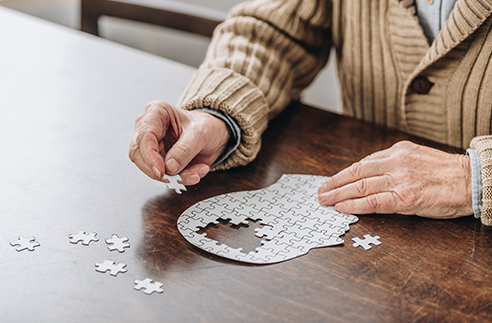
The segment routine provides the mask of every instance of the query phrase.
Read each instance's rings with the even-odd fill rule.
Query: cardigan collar
[[[446,54],[466,39],[479,28],[492,13],[492,0],[458,0],[447,21],[432,44],[424,57],[415,71],[417,74]]]
[[[428,67],[444,56],[474,33],[487,19],[492,13],[492,0],[458,0],[447,21],[432,44],[430,46],[416,15],[414,0],[390,0],[388,11],[390,27],[389,31],[392,41],[392,45],[400,72],[401,77],[404,84],[401,105],[401,113],[403,125],[407,128],[406,113],[406,95],[414,78],[423,72]]]
[[[446,54],[466,39],[481,26],[492,13],[492,0],[458,0],[447,21],[435,39],[429,47],[427,42],[427,50],[424,51],[423,41],[425,38],[423,31],[419,24],[414,33],[416,37],[420,38],[418,44],[422,46],[418,52],[421,56],[419,61],[414,70],[410,75],[406,75],[405,80],[409,81]],[[401,12],[401,18],[403,21],[398,22],[398,25],[407,24],[414,26],[418,19],[415,14],[416,13],[414,0],[397,0],[400,7],[405,10]],[[406,53],[397,52],[397,56],[404,62],[415,62],[415,58],[409,60]],[[391,29],[399,28],[394,25]]]

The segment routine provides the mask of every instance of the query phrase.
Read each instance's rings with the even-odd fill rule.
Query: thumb
[[[178,140],[171,148],[167,153],[165,159],[166,169],[169,171],[170,175],[174,175],[180,173],[200,152],[202,148],[202,140],[201,140],[192,134],[188,132],[183,132]]]

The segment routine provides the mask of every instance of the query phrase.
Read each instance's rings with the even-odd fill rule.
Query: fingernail
[[[189,182],[189,185],[194,185],[198,183],[199,183],[200,179],[200,177],[196,175],[192,175],[188,177],[187,182]]]
[[[329,195],[329,193],[322,193],[324,194],[320,194],[318,197],[319,202],[324,205],[328,205]]]
[[[154,166],[153,169],[154,172],[158,178],[161,178],[162,176],[159,170]]]
[[[343,213],[347,204],[345,202],[341,202],[336,204],[335,205],[334,207],[336,211],[341,212]]]
[[[198,171],[198,174],[200,177],[201,178],[205,176],[208,172],[209,171],[209,167],[203,166],[205,167],[201,167]]]
[[[166,166],[170,173],[175,174],[177,173],[180,166],[176,160],[172,158],[167,161]]]

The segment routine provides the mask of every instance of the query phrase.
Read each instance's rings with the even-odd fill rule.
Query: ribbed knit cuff
[[[492,226],[492,136],[479,136],[481,137],[476,137],[470,142],[470,147],[476,149],[480,160],[482,180],[483,190],[482,203],[481,222],[486,225]]]
[[[240,144],[241,136],[241,131],[239,127],[235,121],[228,115],[222,111],[214,110],[207,108],[203,108],[194,110],[208,113],[220,119],[225,122],[229,130],[231,137],[223,153],[217,159],[213,164],[212,168],[223,162],[225,160],[237,149]]]
[[[482,207],[482,196],[483,192],[481,171],[480,160],[476,149],[467,149],[467,153],[470,157],[470,162],[472,173],[472,193],[473,207],[474,215],[477,219],[481,217]]]
[[[241,129],[241,139],[239,147],[225,160],[221,163],[213,168],[213,170],[222,170],[241,165],[245,165],[253,160],[257,155],[261,146],[261,136],[268,124],[268,116],[269,108],[265,97],[261,91],[247,78],[229,69],[217,68],[200,68],[194,75],[188,87],[182,96],[177,106],[189,110],[204,108],[223,111],[233,119]]]

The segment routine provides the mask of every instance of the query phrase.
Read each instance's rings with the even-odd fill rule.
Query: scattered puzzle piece
[[[163,289],[161,288],[163,284],[159,282],[151,280],[150,278],[146,278],[143,280],[135,280],[134,283],[135,284],[134,288],[135,290],[139,290],[143,289],[143,292],[149,295],[153,293],[154,292],[158,293],[162,293]]]
[[[371,244],[375,245],[379,245],[382,243],[378,240],[381,237],[377,236],[372,237],[371,235],[367,234],[365,236],[364,234],[364,239],[361,239],[357,237],[351,239],[355,242],[354,243],[353,246],[356,247],[362,246],[365,250],[371,249],[370,243]]]
[[[171,176],[164,173],[163,180],[167,180],[169,182],[165,182],[168,188],[171,189],[176,190],[174,191],[178,194],[181,194],[181,191],[185,191],[187,190],[185,186],[185,185],[182,184],[182,178],[178,175]]]
[[[128,271],[125,267],[128,265],[121,263],[117,263],[113,261],[107,260],[100,264],[98,263],[95,264],[96,269],[94,269],[98,272],[104,273],[108,271],[109,271],[111,276],[117,276],[118,273],[124,273]]]
[[[117,250],[118,252],[123,253],[125,250],[125,248],[129,248],[130,246],[128,237],[119,237],[118,235],[114,234],[113,234],[111,238],[105,240],[105,241],[108,245],[108,249],[111,251]]]
[[[261,190],[236,192],[213,197],[197,203],[184,211],[178,219],[178,228],[182,235],[192,244],[204,250],[223,257],[244,262],[264,264],[284,261],[308,253],[310,249],[341,244],[343,240],[339,237],[349,230],[349,225],[359,221],[356,216],[341,213],[332,208],[319,205],[317,190],[328,178],[323,176],[289,174],[283,176],[275,183]],[[247,254],[243,253],[241,248],[235,249],[196,232],[212,223],[218,223],[218,219],[227,220],[234,224],[248,224],[248,220],[259,222],[263,227],[256,229],[255,235],[261,239],[262,246]]]
[[[70,243],[75,244],[79,244],[77,243],[82,242],[82,245],[86,245],[87,246],[89,245],[91,241],[97,242],[100,239],[96,238],[97,233],[93,232],[89,233],[87,233],[84,231],[80,231],[76,234],[71,234],[69,235],[69,239]]]
[[[19,252],[25,250],[34,251],[36,247],[40,246],[40,243],[36,240],[34,236],[28,237],[28,238],[20,236],[19,235],[18,240],[14,241],[11,241],[10,244],[12,247],[16,247],[16,250]]]

